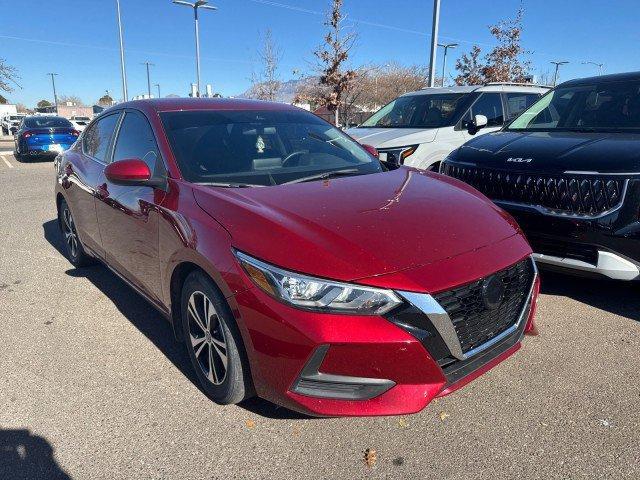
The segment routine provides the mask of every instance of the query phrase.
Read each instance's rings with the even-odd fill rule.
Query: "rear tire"
[[[75,222],[66,201],[62,200],[60,205],[58,222],[63,236],[67,257],[72,264],[77,268],[89,265],[93,262],[93,258],[86,254],[78,235]]]
[[[201,386],[208,396],[216,402],[222,404],[236,404],[249,397],[252,391],[248,362],[245,360],[242,339],[234,318],[224,298],[210,279],[200,271],[193,271],[186,279],[182,289],[181,300],[181,319],[183,336],[190,359]]]

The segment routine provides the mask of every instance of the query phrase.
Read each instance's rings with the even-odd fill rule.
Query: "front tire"
[[[244,357],[242,340],[233,316],[224,298],[210,279],[200,271],[194,271],[187,278],[183,286],[181,298],[181,321],[186,348],[200,384],[208,396],[219,404],[236,404],[247,398],[252,390],[248,364]]]
[[[62,200],[59,210],[59,217],[58,219],[61,231],[63,235],[67,257],[72,264],[77,268],[89,265],[93,262],[93,259],[87,255],[79,239],[75,222],[66,201]]]

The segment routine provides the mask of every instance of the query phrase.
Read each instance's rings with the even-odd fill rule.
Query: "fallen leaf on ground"
[[[398,421],[398,423],[399,427],[404,428],[406,428],[408,424],[404,418],[400,418]]]
[[[369,448],[364,451],[364,460],[366,465],[370,468],[372,468],[375,464],[377,460],[377,455],[376,450]]]
[[[447,418],[450,417],[450,413],[449,415],[448,413],[443,411],[444,412],[440,412],[439,417],[441,421],[443,421]]]
[[[255,427],[256,425],[255,421],[251,420],[247,420],[246,423],[246,427],[251,429]]]

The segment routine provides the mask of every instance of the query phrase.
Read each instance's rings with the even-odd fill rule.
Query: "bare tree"
[[[521,46],[521,38],[523,27],[524,8],[521,6],[518,10],[515,18],[502,20],[489,28],[490,32],[496,39],[498,44],[484,58],[483,62],[479,60],[481,49],[477,45],[472,47],[471,52],[462,56],[456,63],[456,68],[460,73],[455,79],[457,84],[463,84],[472,85],[490,82],[525,82],[530,70],[530,61],[522,57],[530,53]]]
[[[62,95],[58,97],[58,103],[60,104],[64,104],[71,103],[76,106],[83,106],[84,104],[82,100],[79,96],[75,95]]]
[[[20,77],[18,76],[16,68],[12,66],[7,64],[5,59],[0,58],[0,90],[4,91],[9,92],[13,91],[13,86],[10,84],[15,84]]]
[[[48,101],[44,99],[41,99],[37,104],[37,108],[43,108],[48,107],[53,105]]]
[[[25,113],[29,111],[29,109],[22,103],[17,103],[16,106],[17,112],[20,113]]]
[[[344,19],[342,12],[343,0],[332,0],[332,7],[324,23],[328,30],[325,36],[324,43],[314,53],[319,62],[318,68],[320,72],[319,83],[328,88],[323,91],[324,95],[318,100],[332,112],[335,112],[335,124],[339,124],[339,111],[345,92],[349,90],[358,73],[350,69],[344,70],[344,65],[354,44],[356,37],[353,32],[344,34],[341,23]]]
[[[267,29],[264,35],[262,48],[258,52],[258,56],[262,64],[262,71],[258,74],[253,74],[251,79],[252,85],[250,92],[250,97],[262,100],[275,101],[282,85],[278,75],[278,69],[282,54],[281,50],[274,41],[271,30]]]
[[[114,100],[113,99],[109,94],[104,95],[98,99],[98,105],[103,106],[110,106],[114,104]]]

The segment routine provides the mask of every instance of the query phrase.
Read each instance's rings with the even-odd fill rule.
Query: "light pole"
[[[439,21],[440,11],[440,0],[434,0],[433,17],[432,29],[431,42],[431,49],[429,69],[429,87],[435,87],[435,76],[437,48],[438,38]]]
[[[582,64],[585,65],[593,65],[598,67],[599,69],[599,75],[602,75],[603,73],[603,68],[604,64],[590,61],[583,61]]]
[[[157,87],[158,97],[159,98],[161,98],[160,84],[158,83],[156,83],[155,86]]]
[[[559,68],[562,64],[563,65],[570,63],[567,61],[551,61],[550,63],[555,65],[555,70],[553,86],[555,87],[557,83]]]
[[[200,8],[212,10],[217,10],[217,7],[207,5],[208,1],[206,0],[198,0],[193,3],[180,0],[173,0],[173,4],[188,6],[193,8],[194,14],[195,35],[196,55],[196,96],[200,97],[200,55],[199,34],[198,11]]]
[[[51,76],[52,83],[53,89],[54,100],[55,110],[56,114],[58,114],[58,103],[56,90],[55,83],[55,77],[59,74],[55,73],[47,73],[47,75]]]
[[[155,64],[148,62],[144,62],[140,64],[147,66],[146,67],[147,80],[148,90],[148,95],[150,99],[151,97],[151,91],[150,72],[150,66],[155,66]]]
[[[448,44],[444,44],[438,43],[438,46],[443,47],[444,49],[443,67],[442,72],[442,87],[446,86],[445,85],[446,71],[446,66],[447,52],[449,48],[454,49],[459,45],[456,43]]]
[[[122,88],[123,94],[123,101],[127,102],[128,98],[127,83],[125,65],[124,48],[122,28],[120,8],[119,0],[116,0],[117,19],[119,36],[120,59],[121,67]]]

